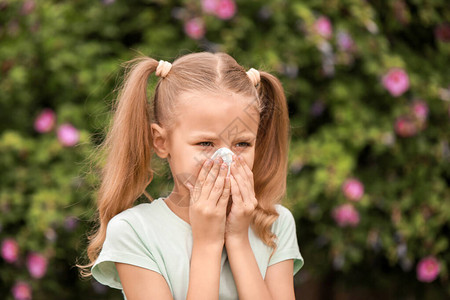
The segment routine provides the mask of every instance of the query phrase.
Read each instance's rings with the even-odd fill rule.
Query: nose
[[[217,149],[211,157],[213,159],[217,157],[221,157],[225,163],[229,164],[227,165],[231,164],[233,155],[235,155],[235,153],[228,148],[227,147],[223,147],[218,149]]]

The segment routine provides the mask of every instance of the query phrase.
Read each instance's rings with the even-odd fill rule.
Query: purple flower
[[[353,50],[355,45],[353,40],[351,36],[347,32],[343,31],[339,31],[337,35],[337,42],[338,46],[341,51],[351,51]]]
[[[411,108],[414,115],[419,121],[424,121],[427,119],[429,110],[426,102],[422,100],[415,100],[412,104]]]
[[[393,68],[389,70],[387,74],[383,76],[382,81],[383,86],[390,92],[392,96],[397,97],[401,95],[409,89],[409,84],[410,86],[408,74],[407,75],[406,71],[400,68]]]
[[[409,137],[413,136],[417,133],[417,129],[416,125],[412,119],[406,116],[401,116],[396,119],[395,124],[395,132],[396,132],[398,136],[405,137]]]
[[[32,298],[31,288],[29,284],[23,281],[17,281],[15,285],[12,288],[12,293],[14,297],[14,299],[19,300],[31,300]]]
[[[417,266],[417,278],[419,281],[426,282],[431,282],[435,280],[438,276],[440,272],[440,264],[436,258],[432,256],[428,256],[420,260]]]
[[[55,123],[56,116],[53,110],[46,108],[48,109],[45,109],[39,114],[34,123],[34,127],[36,131],[42,133],[49,132],[53,127]]]
[[[236,5],[234,1],[235,0],[219,0],[217,4],[215,12],[217,17],[221,19],[229,19],[233,17],[235,15],[236,11]]]
[[[311,105],[310,110],[310,114],[315,117],[320,116],[323,112],[325,109],[325,103],[321,100],[317,100]]]
[[[332,35],[332,26],[331,22],[328,17],[324,16],[320,16],[315,22],[314,24],[314,28],[317,33],[323,37],[327,39],[329,39]]]
[[[74,146],[79,140],[79,131],[69,123],[65,123],[59,127],[57,133],[58,139],[63,146]]]
[[[203,21],[199,18],[193,18],[186,22],[184,28],[185,32],[190,38],[195,39],[197,40],[202,38],[205,34],[205,29]]]
[[[57,238],[57,234],[55,230],[53,228],[49,227],[45,232],[44,234],[47,239],[48,240],[52,242],[55,242]]]
[[[27,262],[26,262],[28,270],[33,278],[38,278],[36,279],[42,278],[45,274],[47,270],[47,260],[45,257],[38,253],[33,252],[29,254],[28,254],[27,258]]]
[[[65,220],[64,222],[64,226],[67,231],[72,231],[77,227],[78,223],[78,221],[76,217],[72,216],[68,216]]]
[[[359,224],[360,218],[358,211],[356,210],[352,204],[346,203],[348,204],[343,204],[333,209],[332,214],[333,217],[338,225],[338,226],[342,227],[349,226],[354,227]]]
[[[4,260],[8,262],[9,263],[13,263],[17,260],[19,252],[19,249],[18,244],[14,239],[10,238],[7,238],[3,240],[1,248],[1,254]]]
[[[342,190],[346,198],[353,201],[359,201],[362,197],[364,193],[364,187],[362,183],[358,180],[354,178],[350,178],[345,181],[342,186]]]

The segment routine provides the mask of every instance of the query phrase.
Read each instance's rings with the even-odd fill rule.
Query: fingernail
[[[239,156],[238,158],[240,163],[242,163],[244,161],[243,157]]]
[[[213,161],[210,159],[208,159],[206,165],[208,166],[212,165]]]
[[[221,168],[223,170],[225,170],[227,167],[228,166],[224,163],[222,163]]]

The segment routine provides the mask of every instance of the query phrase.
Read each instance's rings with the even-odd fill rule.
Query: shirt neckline
[[[165,207],[164,208],[175,222],[179,224],[189,230],[192,230],[191,225],[185,221],[173,212],[170,208],[165,201],[165,199],[168,197],[161,197],[157,199],[155,199],[161,202],[161,206]]]

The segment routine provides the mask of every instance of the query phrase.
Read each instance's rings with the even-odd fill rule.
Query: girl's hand
[[[258,203],[257,199],[255,198],[253,174],[252,172],[245,162],[243,158],[234,156],[231,166],[231,187],[232,203],[231,210],[227,218],[226,226],[225,239],[226,242],[232,239],[248,239],[248,230],[251,220],[252,215]]]
[[[189,218],[193,236],[193,242],[199,244],[207,246],[216,245],[219,247],[223,247],[225,240],[224,236],[225,234],[226,210],[231,188],[230,181],[226,176],[229,167],[223,161],[220,157],[214,161],[210,160],[206,160],[203,165],[196,180],[195,185],[187,184],[190,194]]]

